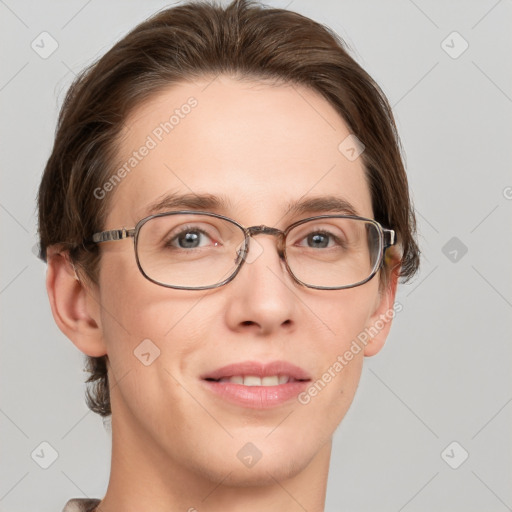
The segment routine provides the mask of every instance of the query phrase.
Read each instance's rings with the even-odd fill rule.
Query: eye
[[[204,230],[197,227],[182,227],[177,234],[175,229],[166,239],[165,247],[183,249],[193,249],[207,246],[208,245],[218,245],[218,243],[212,240],[211,236]]]
[[[317,230],[309,233],[302,238],[297,245],[304,247],[316,249],[322,249],[334,247],[345,247],[345,242],[337,236],[325,230]]]
[[[323,232],[315,232],[317,233],[312,233],[308,235],[305,239],[306,243],[309,247],[318,248],[325,248],[329,246],[330,238],[333,238],[330,234]]]

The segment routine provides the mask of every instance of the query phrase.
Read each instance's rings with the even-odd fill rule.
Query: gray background
[[[511,246],[512,177],[510,173],[512,133],[512,4],[511,0],[453,1],[412,0],[336,1],[276,0],[267,3],[296,10],[330,26],[346,40],[356,58],[383,88],[393,106],[405,150],[411,188],[419,223],[419,240],[423,253],[421,274],[397,293],[404,310],[397,316],[385,349],[376,357],[367,359],[356,400],[335,435],[327,497],[326,511],[512,511],[512,449]],[[74,74],[101,55],[131,28],[167,3],[160,1],[54,1],[0,0],[1,187],[0,192],[1,250],[0,293],[2,319],[0,428],[1,434],[0,511],[60,511],[68,497],[102,497],[108,482],[110,458],[110,433],[84,404],[83,356],[54,326],[44,286],[45,265],[32,254],[36,238],[35,196],[44,164],[50,153],[58,109]],[[56,51],[44,60],[30,45],[45,30],[59,43]],[[59,455],[48,469],[41,468],[30,455],[45,440]]]

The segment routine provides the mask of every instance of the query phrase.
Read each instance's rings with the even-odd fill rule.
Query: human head
[[[137,27],[119,42],[96,63],[78,76],[67,94],[60,116],[54,147],[45,170],[39,194],[39,224],[41,257],[45,260],[48,247],[58,246],[67,251],[80,277],[93,286],[98,284],[101,257],[99,247],[84,246],[83,242],[95,232],[106,229],[105,221],[123,184],[102,198],[97,192],[116,172],[123,159],[118,150],[127,132],[127,120],[131,114],[174,85],[220,75],[234,77],[242,83],[288,84],[314,91],[327,101],[354,135],[365,145],[360,157],[371,196],[373,219],[396,231],[401,249],[398,258],[389,258],[378,277],[382,290],[392,281],[393,270],[406,280],[417,270],[419,258],[414,236],[415,227],[398,137],[390,108],[381,90],[369,76],[348,54],[342,41],[326,28],[298,14],[279,9],[268,9],[248,2],[236,1],[225,8],[201,3],[183,5],[162,11]],[[107,372],[106,355],[97,357],[89,356],[90,381],[97,384],[89,398],[89,407],[103,416],[111,413]]]

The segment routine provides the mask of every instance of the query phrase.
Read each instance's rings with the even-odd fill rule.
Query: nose
[[[251,332],[261,335],[282,331],[289,332],[295,328],[297,321],[298,300],[297,295],[297,285],[286,269],[284,261],[278,252],[276,244],[277,240],[273,233],[267,231],[259,230],[259,236],[254,237],[253,230],[246,259],[235,279],[228,284],[225,289],[227,299],[226,316],[226,321],[230,329],[240,332]]]

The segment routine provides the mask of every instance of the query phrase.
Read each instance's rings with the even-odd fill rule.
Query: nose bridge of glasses
[[[279,236],[284,233],[281,230],[263,225],[258,225],[260,226],[253,226],[246,229],[247,233],[249,236],[253,236],[257,234],[267,234],[275,236]]]
[[[279,256],[283,258],[283,246],[282,242],[284,238],[284,232],[276,228],[270,227],[263,225],[255,226],[246,228],[246,234],[249,238],[259,234],[263,234],[275,236],[278,238],[277,243],[277,248]]]

